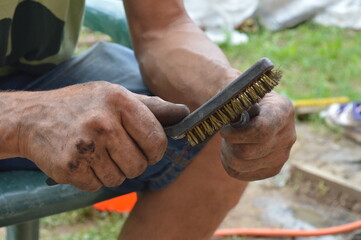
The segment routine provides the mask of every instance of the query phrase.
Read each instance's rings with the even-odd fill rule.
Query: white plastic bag
[[[329,6],[338,0],[317,0],[319,1],[311,0],[260,0],[258,15],[260,19],[261,24],[271,31],[276,31],[292,27],[302,22],[314,17],[314,16],[323,11]]]
[[[243,1],[235,0],[185,0],[185,6],[188,13],[195,23],[203,29],[204,29],[206,34],[215,42],[220,43],[230,40],[231,44],[237,44],[248,41],[248,38],[246,34],[240,33],[233,29],[240,24],[246,19],[254,15],[258,7],[258,0],[241,0]]]
[[[315,22],[321,24],[331,26],[329,25],[345,28],[357,29],[361,29],[361,0],[342,0],[333,5],[329,7],[323,12],[317,15],[314,19]]]

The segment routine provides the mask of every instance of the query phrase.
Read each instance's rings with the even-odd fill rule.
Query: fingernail
[[[174,104],[181,107],[187,107],[187,105],[183,104]]]
[[[230,123],[230,125],[234,128],[235,128],[239,129],[244,127],[249,123],[250,119],[250,114],[249,116],[248,112],[243,112],[240,116],[236,121]]]

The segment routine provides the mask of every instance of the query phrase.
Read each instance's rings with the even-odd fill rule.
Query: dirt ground
[[[288,179],[292,178],[290,170],[295,163],[305,166],[311,166],[334,177],[348,183],[352,186],[361,187],[361,145],[347,139],[342,134],[330,132],[326,129],[318,130],[311,126],[306,124],[297,124],[298,139],[291,153],[290,159],[285,167],[279,175],[270,179],[252,183],[250,185],[237,207],[231,211],[219,228],[235,228],[240,227],[245,228],[249,227],[254,228],[277,228],[300,229],[310,229],[333,226],[350,222],[361,219],[360,207],[361,203],[361,199],[353,199],[353,204],[350,208],[345,208],[339,198],[331,201],[325,201],[325,199],[331,199],[323,191],[322,185],[318,190],[319,194],[307,195],[307,184],[298,183],[297,186]],[[297,240],[305,239],[312,240],[355,240],[361,238],[354,233],[332,236],[304,238],[297,238]],[[259,240],[264,238],[254,238]],[[247,237],[244,239],[253,239]]]

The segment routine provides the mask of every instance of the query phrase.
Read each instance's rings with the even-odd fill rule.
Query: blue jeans
[[[88,82],[102,80],[121,85],[133,92],[146,95],[152,95],[144,84],[139,71],[138,64],[133,54],[132,50],[113,43],[106,43],[100,42],[85,52],[76,56],[42,76],[34,76],[22,73],[4,77],[0,77],[0,90],[16,90],[39,91],[55,89],[75,84]],[[122,193],[127,193],[137,191],[162,189],[173,181],[185,168],[189,164],[191,160],[200,150],[202,146],[192,148],[185,139],[177,140],[168,139],[168,146],[164,157],[156,164],[148,166],[145,172],[137,178],[131,179],[126,179],[124,183],[117,187],[111,188]],[[31,161],[21,158],[14,158],[12,159],[0,160],[0,171],[19,170],[40,170]]]

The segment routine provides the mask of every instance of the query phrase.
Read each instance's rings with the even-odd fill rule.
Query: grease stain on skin
[[[78,153],[81,154],[87,154],[94,153],[95,149],[95,145],[94,141],[86,142],[82,139],[79,139],[76,144],[76,148]]]
[[[95,129],[95,132],[99,135],[103,135],[107,133],[108,132],[110,131],[103,128],[99,127],[100,128]]]

